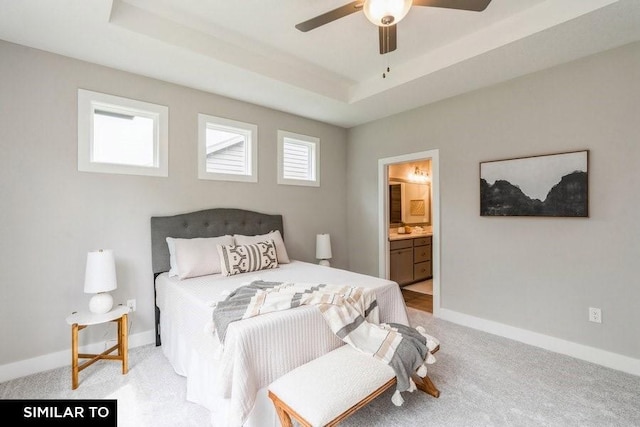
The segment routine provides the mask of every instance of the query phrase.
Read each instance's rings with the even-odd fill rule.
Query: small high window
[[[78,94],[78,171],[158,176],[168,176],[168,107],[160,105],[79,89]]]
[[[279,130],[278,135],[278,184],[310,186],[320,186],[319,169],[319,160],[320,140],[315,137]]]
[[[222,180],[248,182],[257,182],[257,126],[252,124],[237,121],[203,114],[199,114],[198,175],[200,179]]]

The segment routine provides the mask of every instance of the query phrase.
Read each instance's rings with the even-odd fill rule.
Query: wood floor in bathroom
[[[427,312],[433,313],[433,279],[429,277],[429,279],[414,283],[402,286],[401,289],[405,302],[407,306],[413,308]]]
[[[428,294],[423,293],[405,289],[402,289],[402,293],[407,306],[413,308],[431,313],[433,312],[433,296]]]

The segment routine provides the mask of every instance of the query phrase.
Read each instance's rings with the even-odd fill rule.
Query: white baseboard
[[[451,322],[538,347],[617,370],[640,376],[640,359],[635,359],[627,356],[588,346],[553,337],[511,326],[442,308],[438,312],[438,317]]]
[[[0,382],[8,381],[17,378],[65,366],[71,367],[71,349],[45,355],[0,366]],[[155,343],[155,332],[151,330],[130,335],[128,338],[128,348],[133,348],[148,344]],[[103,352],[110,346],[115,345],[116,340],[110,340],[107,345],[103,342],[86,345],[79,348],[79,353],[85,353],[94,354]],[[71,375],[68,380],[71,381]]]

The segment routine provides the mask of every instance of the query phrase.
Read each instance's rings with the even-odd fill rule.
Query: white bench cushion
[[[272,383],[268,389],[306,420],[314,426],[323,426],[344,412],[364,399],[395,376],[393,369],[387,364],[361,352],[348,345],[344,345],[289,372]]]

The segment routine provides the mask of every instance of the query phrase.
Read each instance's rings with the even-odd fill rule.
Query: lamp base
[[[319,261],[319,265],[328,267],[330,266],[330,262],[328,260],[324,259]]]
[[[103,314],[109,312],[113,306],[113,298],[108,292],[102,292],[94,295],[91,299],[89,303],[89,308],[92,313],[97,314]]]

